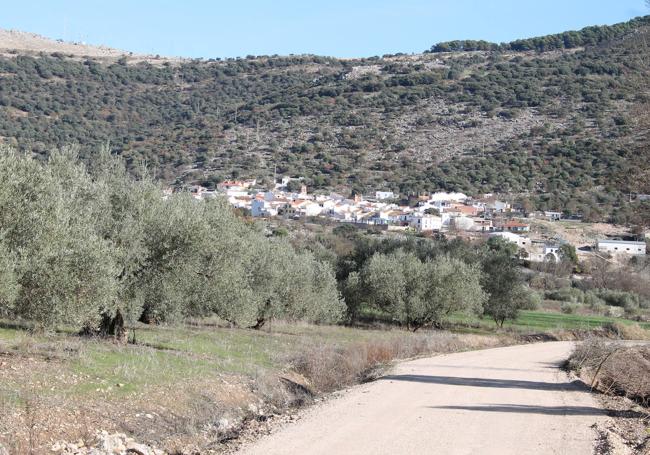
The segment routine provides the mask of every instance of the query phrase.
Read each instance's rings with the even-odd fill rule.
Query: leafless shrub
[[[589,382],[592,387],[602,392],[622,395],[635,400],[646,406],[650,405],[650,346],[627,346],[600,339],[590,339],[578,345],[571,356],[568,363],[569,368],[579,373],[581,377]]]
[[[259,375],[255,380],[253,386],[253,390],[260,399],[268,411],[279,413],[289,408],[302,406],[310,402],[314,396],[313,392],[310,388],[305,379],[298,375],[289,373],[283,374],[279,376],[270,372]]]
[[[439,353],[455,352],[465,350],[507,344],[507,340],[500,340],[493,337],[485,337],[470,335],[460,336],[446,332],[431,332],[418,334],[405,333],[404,335],[386,339],[355,343],[347,346],[328,344],[307,347],[297,354],[293,355],[287,360],[292,369],[306,378],[315,391],[323,393],[334,391],[351,385],[373,379],[381,375],[385,367],[395,360]]]
[[[650,331],[642,328],[639,324],[624,324],[616,321],[611,323],[606,324],[603,328],[607,331],[624,340],[650,340]]]

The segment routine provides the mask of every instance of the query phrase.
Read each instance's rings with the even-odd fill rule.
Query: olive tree
[[[482,262],[483,270],[482,287],[488,294],[488,298],[484,305],[484,314],[492,317],[499,326],[503,326],[505,320],[516,318],[520,309],[527,305],[527,295],[520,272],[518,271],[516,261],[505,251],[497,251],[491,250],[486,253]]]
[[[307,252],[300,253],[284,238],[266,238],[262,229],[239,219],[224,199],[198,201],[183,192],[164,197],[159,186],[143,172],[138,178],[128,174],[122,162],[103,149],[89,171],[78,159],[74,149],[53,152],[46,163],[5,148],[0,148],[0,265],[0,313],[27,319],[46,329],[63,323],[82,327],[89,333],[125,335],[124,322],[172,322],[215,314],[235,325],[261,327],[267,319],[278,317],[333,323],[341,318],[344,306],[339,294],[331,265]]]
[[[480,271],[477,266],[468,264],[459,259],[445,255],[422,262],[415,254],[398,250],[393,253],[386,255],[377,252],[364,266],[361,272],[361,285],[366,293],[371,304],[390,314],[394,320],[414,331],[426,326],[440,326],[454,312],[479,312],[486,297],[480,285]]]
[[[113,271],[108,242],[96,233],[92,207],[81,194],[90,194],[91,183],[72,152],[56,152],[51,155],[49,162],[44,164],[10,150],[4,149],[0,151],[0,180],[4,182],[0,190],[0,232],[6,248],[15,260],[15,278],[19,288],[12,310],[13,314],[33,321],[40,327],[47,328],[59,323],[80,324],[97,317],[99,308],[111,300],[114,290],[111,278]]]

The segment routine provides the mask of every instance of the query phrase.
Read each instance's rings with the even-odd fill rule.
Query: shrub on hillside
[[[563,287],[563,288],[554,290],[546,291],[545,296],[546,299],[572,303],[584,303],[584,293],[580,289],[569,287]]]

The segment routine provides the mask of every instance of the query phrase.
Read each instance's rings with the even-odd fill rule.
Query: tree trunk
[[[249,327],[250,328],[255,330],[259,330],[260,329],[265,325],[266,321],[266,319],[262,317],[263,318],[258,318],[255,324],[254,325]]]
[[[118,309],[114,316],[106,312],[101,315],[101,320],[98,329],[92,329],[88,327],[84,327],[81,332],[81,335],[100,336],[98,337],[106,338],[113,337],[115,341],[121,344],[125,344],[128,340],[128,332],[125,326],[124,319],[120,310]]]
[[[113,336],[118,344],[126,344],[128,340],[128,332],[125,326],[124,319],[122,315],[120,310],[118,309],[115,315],[110,324],[109,335]]]
[[[259,330],[260,329],[265,325],[266,321],[266,317],[264,316],[270,308],[271,306],[271,301],[267,300],[265,303],[262,313],[262,315],[258,316],[256,323],[252,326],[248,327],[255,330]]]

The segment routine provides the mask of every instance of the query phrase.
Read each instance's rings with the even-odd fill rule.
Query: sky
[[[421,52],[437,42],[458,39],[482,39],[499,42],[578,29],[589,25],[612,24],[650,13],[643,0],[393,0],[229,0],[18,0],[0,0],[0,28],[13,29],[37,33],[52,38],[113,47],[139,53],[198,58],[234,57],[247,55],[300,54],[304,53],[341,57],[364,57],[400,52]]]

